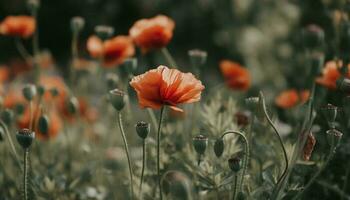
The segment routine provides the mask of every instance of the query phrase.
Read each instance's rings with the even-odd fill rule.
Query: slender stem
[[[25,61],[32,60],[32,56],[30,54],[24,46],[20,39],[21,38],[15,38],[15,45],[18,51],[21,56]]]
[[[237,190],[238,176],[236,172],[235,175],[234,185],[233,196],[233,200],[237,199],[236,198],[237,192]]]
[[[161,133],[162,121],[164,110],[164,106],[161,108],[159,122],[158,126],[157,141],[157,174],[158,182],[159,192],[160,200],[162,200],[162,190],[161,183],[160,166],[160,141]]]
[[[16,160],[20,167],[20,163],[18,155],[15,147],[13,142],[9,131],[6,124],[1,120],[0,121],[0,125],[4,130],[6,134],[8,140],[14,156]]]
[[[169,65],[171,65],[170,67],[177,69],[176,68],[178,67],[175,60],[174,59],[166,47],[162,48],[161,51],[162,53]]]
[[[118,123],[122,137],[124,144],[124,146],[128,162],[129,171],[130,177],[130,185],[131,195],[131,199],[133,199],[133,180],[132,165],[130,157],[130,155],[126,138],[122,122],[122,116],[121,112],[118,112]]]
[[[250,156],[250,152],[249,143],[245,135],[242,133],[238,131],[226,131],[226,133],[225,131],[221,137],[222,139],[225,135],[230,134],[234,134],[239,136],[243,138],[245,145],[245,157],[243,166],[243,170],[241,176],[239,187],[238,188],[240,192],[243,186],[244,178],[246,171],[248,167],[248,161]]]
[[[146,156],[146,141],[144,138],[143,142],[142,155],[142,165],[141,176],[140,181],[139,194],[141,200],[142,198],[142,187],[144,175],[145,166]]]
[[[260,99],[262,106],[264,114],[268,122],[273,129],[278,139],[283,151],[285,163],[285,167],[283,172],[281,176],[278,178],[277,185],[279,185],[279,184],[282,180],[286,174],[289,166],[289,163],[287,153],[282,139],[277,129],[270,118],[267,112],[267,110],[264,97],[262,92],[260,92]]]
[[[24,166],[23,183],[23,198],[24,200],[28,200],[28,161],[29,149],[25,149],[24,152]]]
[[[73,31],[72,37],[71,48],[72,58],[72,62],[70,68],[69,80],[72,87],[74,86],[75,72],[74,65],[75,65],[78,58],[78,43],[79,33]]]
[[[34,114],[33,109],[33,102],[31,99],[29,103],[30,103],[30,109],[29,107],[30,111],[30,119],[29,126],[29,130],[33,131],[33,112]]]
[[[329,162],[332,158],[335,153],[335,152],[337,145],[336,145],[334,140],[334,136],[333,135],[331,143],[331,147],[325,162],[324,163],[319,169],[312,177],[309,181],[304,187],[305,188],[292,199],[295,200],[300,199],[303,194],[313,183],[320,174],[325,168],[328,164]]]

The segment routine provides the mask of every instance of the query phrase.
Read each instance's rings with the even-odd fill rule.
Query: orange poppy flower
[[[293,107],[300,103],[301,104],[305,103],[309,98],[310,94],[311,93],[307,90],[304,90],[300,92],[294,89],[290,89],[282,92],[276,97],[275,102],[277,106],[284,109],[288,109]]]
[[[204,88],[201,82],[195,78],[193,74],[189,73],[183,73],[176,69],[169,69],[168,67],[160,65],[157,69],[151,70],[141,75],[135,77],[131,80],[130,85],[136,90],[138,99],[139,101],[139,105],[143,108],[147,107],[155,109],[159,109],[164,105],[169,105],[171,109],[179,111],[184,111],[176,106],[179,104],[187,103],[191,103],[199,101],[201,97],[201,92]]]
[[[126,36],[117,36],[113,38],[107,40],[103,42],[101,39],[96,36],[90,36],[87,42],[87,48],[91,56],[95,58],[103,57],[104,66],[107,67],[112,67],[119,64],[122,64],[126,58],[128,58],[134,55],[135,54],[135,50],[134,46],[130,37]]]
[[[56,137],[63,126],[62,121],[58,114],[55,110],[52,110],[47,114],[49,121],[48,133],[43,133],[39,131],[38,124],[39,117],[41,116],[41,111],[39,111],[38,107],[39,106],[35,105],[33,107],[35,108],[34,113],[34,121],[33,119],[35,134],[36,132],[36,137],[42,140],[45,140],[50,139]],[[30,120],[30,112],[29,107],[27,107],[24,113],[17,120],[17,126],[20,128],[29,128]]]
[[[339,67],[343,66],[342,65],[342,61],[338,61],[338,63],[335,61],[330,61],[326,63],[324,68],[322,72],[322,76],[317,78],[316,79],[316,83],[328,88],[328,89],[335,90],[336,88],[336,81],[341,77],[341,73],[339,71]],[[350,65],[348,65],[348,72],[346,75],[346,77],[350,77]]]
[[[31,36],[34,32],[36,27],[35,19],[33,17],[29,16],[7,16],[0,24],[0,34],[12,36],[17,36],[26,38]]]
[[[9,80],[10,74],[9,68],[4,66],[0,66],[0,83],[7,82],[5,81]]]
[[[228,60],[224,60],[220,62],[220,68],[228,86],[232,89],[236,90],[240,90],[244,91],[249,89],[250,85],[250,75],[248,70],[240,65],[240,64]]]
[[[86,121],[91,123],[96,121],[98,117],[98,112],[95,108],[91,107],[86,99],[82,97],[78,97],[77,99],[78,101],[78,112],[82,119],[86,120]],[[76,116],[72,115],[68,110],[66,103],[68,103],[65,101],[60,101],[58,105],[58,109],[64,119],[71,123],[75,122],[76,118]]]
[[[159,15],[152,18],[147,19],[143,19],[136,21],[130,30],[129,29],[129,34],[132,38],[137,46],[141,48],[144,53],[152,49],[158,49],[164,47],[169,43],[173,36],[173,31],[175,27],[174,21],[168,17],[163,15]]]
[[[46,91],[44,95],[44,99],[45,101],[49,101],[53,100],[52,95],[50,92],[50,90],[55,88],[58,92],[58,96],[55,98],[62,102],[67,96],[68,90],[67,92],[67,87],[65,83],[61,77],[57,76],[42,76],[39,81],[40,85],[44,87]]]
[[[22,105],[26,103],[26,101],[22,94],[21,90],[9,90],[4,98],[3,102],[3,106],[6,108],[10,108],[11,109],[15,107],[17,105],[22,104]]]

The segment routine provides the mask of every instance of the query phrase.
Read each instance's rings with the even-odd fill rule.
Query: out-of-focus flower
[[[89,37],[89,38],[87,42],[87,48],[91,56],[95,58],[99,58],[102,57],[103,59],[103,63],[105,67],[112,67],[116,65],[122,64],[126,58],[128,58],[134,55],[135,53],[135,49],[131,38],[127,36],[117,36],[113,38],[103,41],[98,37],[93,35],[94,36]]]
[[[24,105],[26,102],[26,101],[22,94],[20,90],[19,90],[12,89],[8,91],[4,98],[3,102],[3,106],[6,108],[12,109],[13,108],[17,105],[20,104]]]
[[[29,16],[7,16],[0,24],[0,34],[11,36],[16,36],[25,38],[29,37],[34,33],[36,26],[35,20],[33,17]]]
[[[155,109],[159,109],[164,105],[169,105],[172,110],[184,111],[176,106],[179,104],[191,103],[199,101],[201,97],[201,91],[205,88],[200,81],[195,78],[193,74],[189,73],[183,73],[176,69],[169,69],[168,67],[160,65],[157,69],[151,70],[145,73],[135,77],[131,80],[130,85],[136,90],[139,102],[139,104],[142,108],[147,107]]]
[[[77,114],[83,119],[90,123],[94,122],[97,120],[98,116],[98,111],[93,107],[91,107],[86,99],[82,97],[78,97],[77,100],[78,101],[77,106]],[[72,123],[76,121],[76,115],[69,111],[67,104],[67,101],[61,101],[59,102],[58,103],[58,110],[62,117],[68,122]]]
[[[309,161],[313,151],[315,144],[316,144],[316,140],[313,134],[312,133],[311,131],[310,134],[308,134],[307,140],[303,150],[303,158],[305,161]]]
[[[276,97],[275,102],[277,106],[284,109],[288,109],[293,107],[299,104],[303,104],[304,103],[309,99],[310,93],[308,90],[304,90],[299,92],[297,90],[293,89],[289,89],[282,92]]]
[[[39,84],[45,88],[44,100],[49,101],[53,100],[52,94],[51,94],[50,90],[55,89],[58,91],[58,95],[54,98],[61,102],[64,101],[67,96],[67,87],[62,78],[58,76],[41,76]]]
[[[141,50],[145,53],[153,49],[158,49],[164,47],[169,43],[173,36],[173,31],[175,27],[174,21],[168,17],[163,15],[159,15],[152,18],[146,19],[137,20],[129,31],[129,34],[132,38],[137,46],[141,48]]]
[[[341,74],[339,70],[342,65],[342,61],[338,61],[338,63],[335,61],[330,61],[326,63],[324,68],[322,72],[322,76],[317,78],[316,79],[316,83],[328,88],[328,89],[335,90],[336,88],[336,82],[341,76]],[[346,77],[350,77],[350,71],[347,72]],[[350,66],[346,66],[348,67],[348,71],[350,68]]]
[[[249,89],[251,83],[249,71],[238,63],[227,60],[224,60],[220,62],[220,68],[223,75],[227,84],[231,89],[244,91],[248,89]]]
[[[9,81],[10,76],[10,72],[8,68],[9,67],[4,66],[0,66],[0,83],[3,83],[7,81],[8,79]]]
[[[56,110],[50,110],[47,114],[49,123],[48,124],[48,131],[49,132],[45,133],[40,132],[39,127],[38,129],[39,118],[41,115],[41,111],[40,111],[38,106],[34,105],[33,107],[35,108],[34,113],[34,121],[33,119],[34,127],[33,125],[37,138],[38,138],[42,140],[46,140],[48,139],[55,138],[58,134],[61,129],[62,129],[63,125],[62,126],[62,121]],[[30,111],[29,106],[27,106],[25,111],[17,120],[17,126],[20,128],[28,128],[30,124]]]

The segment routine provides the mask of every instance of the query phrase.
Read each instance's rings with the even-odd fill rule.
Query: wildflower
[[[310,94],[308,90],[304,90],[300,92],[294,89],[290,89],[282,92],[276,97],[275,102],[277,106],[284,109],[288,109],[293,107],[297,105],[298,104],[302,104],[306,102],[309,98]]]
[[[341,68],[342,64],[342,62],[341,61],[335,62],[337,61],[330,61],[326,63],[324,68],[322,72],[322,76],[317,78],[316,79],[316,83],[317,83],[329,89],[334,90],[336,89],[336,84],[337,80],[341,77],[341,74],[339,70]],[[350,73],[348,72],[346,75],[346,77],[350,77]],[[349,72],[350,66],[348,64],[347,68]]]
[[[192,73],[183,73],[176,69],[169,69],[168,67],[160,65],[157,69],[151,70],[141,75],[135,77],[131,80],[130,85],[136,90],[139,102],[139,105],[143,108],[147,107],[155,109],[159,109],[164,105],[169,105],[172,110],[184,111],[176,106],[179,104],[191,103],[199,101],[201,97],[201,92],[204,88],[201,82],[194,77]]]
[[[316,140],[313,134],[312,133],[311,131],[307,138],[306,143],[303,150],[303,158],[305,161],[309,161],[315,145],[316,144]]]
[[[99,58],[102,57],[103,59],[103,66],[108,67],[112,67],[116,65],[123,64],[124,60],[134,55],[135,51],[131,38],[127,36],[124,36],[120,35],[122,36],[117,36],[113,38],[103,41],[99,38],[96,36],[90,36],[87,42],[87,48],[91,56],[95,58]]]
[[[129,35],[130,35],[137,46],[141,48],[142,52],[146,53],[150,50],[155,49],[159,49],[165,47],[169,43],[173,36],[173,29],[175,28],[175,24],[173,20],[166,16],[162,15],[159,15],[152,18],[138,20],[132,27],[129,31]]]
[[[231,89],[244,91],[249,89],[251,83],[250,82],[250,75],[248,70],[239,64],[228,60],[224,60],[220,62],[220,68],[223,75],[227,84]]]
[[[36,27],[36,23],[34,18],[29,16],[7,16],[0,24],[0,34],[11,36],[16,36],[26,38],[30,37],[34,32]]]

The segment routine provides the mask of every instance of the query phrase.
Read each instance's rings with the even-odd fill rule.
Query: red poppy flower
[[[228,60],[224,60],[220,62],[220,68],[228,86],[232,89],[236,90],[240,90],[244,91],[249,89],[250,85],[250,75],[248,70],[239,64]]]
[[[12,36],[17,36],[25,38],[29,37],[34,33],[36,26],[35,20],[33,17],[29,16],[7,16],[0,24],[0,34]]]

